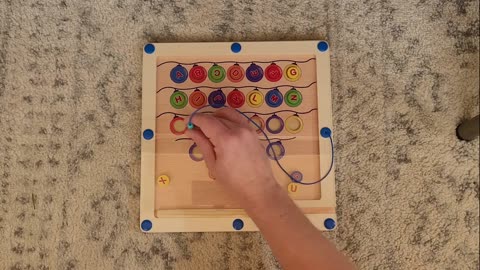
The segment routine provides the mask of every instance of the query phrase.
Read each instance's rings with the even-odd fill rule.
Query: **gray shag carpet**
[[[182,42],[328,39],[331,47],[334,135],[336,158],[338,229],[326,235],[362,269],[479,269],[479,140],[464,142],[456,139],[455,128],[462,120],[479,114],[479,1],[413,0],[317,1],[232,0],[142,1],[1,0],[0,9],[0,269],[275,269],[279,267],[260,233],[204,233],[144,234],[139,231],[139,202],[142,47],[146,42]]]

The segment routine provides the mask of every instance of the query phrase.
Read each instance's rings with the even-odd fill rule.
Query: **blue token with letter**
[[[181,65],[178,65],[172,69],[170,73],[170,77],[173,82],[178,83],[182,83],[186,81],[188,77],[188,72],[186,68]]]
[[[277,107],[281,105],[283,101],[283,96],[281,92],[276,88],[273,89],[267,92],[265,100],[269,107]]]

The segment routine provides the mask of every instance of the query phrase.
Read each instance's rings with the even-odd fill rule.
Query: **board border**
[[[232,56],[242,54],[263,56],[285,54],[314,54],[316,59],[318,123],[319,133],[321,128],[326,127],[333,131],[331,99],[330,54],[329,44],[322,40],[311,40],[309,41],[287,41],[237,42],[168,43],[150,43],[145,45],[143,52],[142,94],[141,166],[140,209],[140,229],[145,233],[168,232],[203,232],[224,231],[258,231],[257,227],[243,209],[197,209],[155,210],[155,169],[156,91],[156,59],[160,56],[182,56],[193,57],[198,55],[207,56]],[[335,167],[332,163],[332,168],[327,177],[319,183],[321,187],[321,198],[317,200],[303,200],[295,202],[302,210],[310,221],[320,230],[331,230],[335,228],[335,223],[337,219],[335,209],[336,205],[335,188]],[[320,175],[326,174],[322,169],[329,168],[332,157],[330,140],[319,136]],[[243,222],[243,227],[238,230],[232,225],[237,218]],[[153,138],[145,139],[145,130],[153,130]]]

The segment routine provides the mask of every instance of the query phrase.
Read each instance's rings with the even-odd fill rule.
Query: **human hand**
[[[187,130],[187,135],[194,140],[202,153],[209,171],[210,177],[216,179],[227,191],[232,196],[241,204],[250,203],[254,204],[265,196],[269,190],[274,190],[278,185],[274,178],[270,163],[254,129],[250,125],[249,120],[233,109],[229,108],[223,108],[210,115],[204,114],[196,114],[191,121],[197,128],[191,130]],[[248,205],[242,205],[246,208]]]

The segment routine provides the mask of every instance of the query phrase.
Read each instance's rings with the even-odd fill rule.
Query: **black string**
[[[159,89],[156,93],[158,93],[163,90],[168,89],[180,90],[182,91],[195,90],[200,88],[215,89],[231,88],[236,89],[250,88],[266,90],[268,89],[272,89],[284,87],[295,88],[295,89],[299,88],[299,89],[312,87],[311,86],[316,83],[316,80],[308,85],[304,86],[285,85],[281,85],[270,87],[249,86],[223,86],[219,87],[205,86],[201,86],[186,88],[180,88],[169,86],[163,87]]]
[[[310,112],[318,110],[316,109],[318,108],[313,108],[311,109],[303,112],[291,110],[280,110],[268,113],[264,113],[249,111],[242,112],[242,113],[247,114],[255,114],[264,116],[269,115],[273,115],[279,113],[288,112],[293,113],[299,115],[312,113]],[[166,112],[164,112],[156,116],[156,118],[158,118],[164,115],[168,115],[166,114],[177,116],[182,116],[186,117],[190,115],[188,114],[177,113],[168,111]],[[213,113],[213,111],[206,111],[202,113]]]
[[[296,61],[298,60],[287,60],[279,59],[281,60],[263,61],[220,61],[216,62],[212,61],[201,61],[188,63],[173,61],[169,61],[163,62],[157,65],[157,68],[161,66],[161,65],[168,64],[188,65],[209,64],[226,64],[230,63],[237,64],[245,64],[258,63],[265,64],[279,62],[291,62],[295,64],[302,63],[306,63],[315,59],[314,57],[313,57],[306,60]]]

